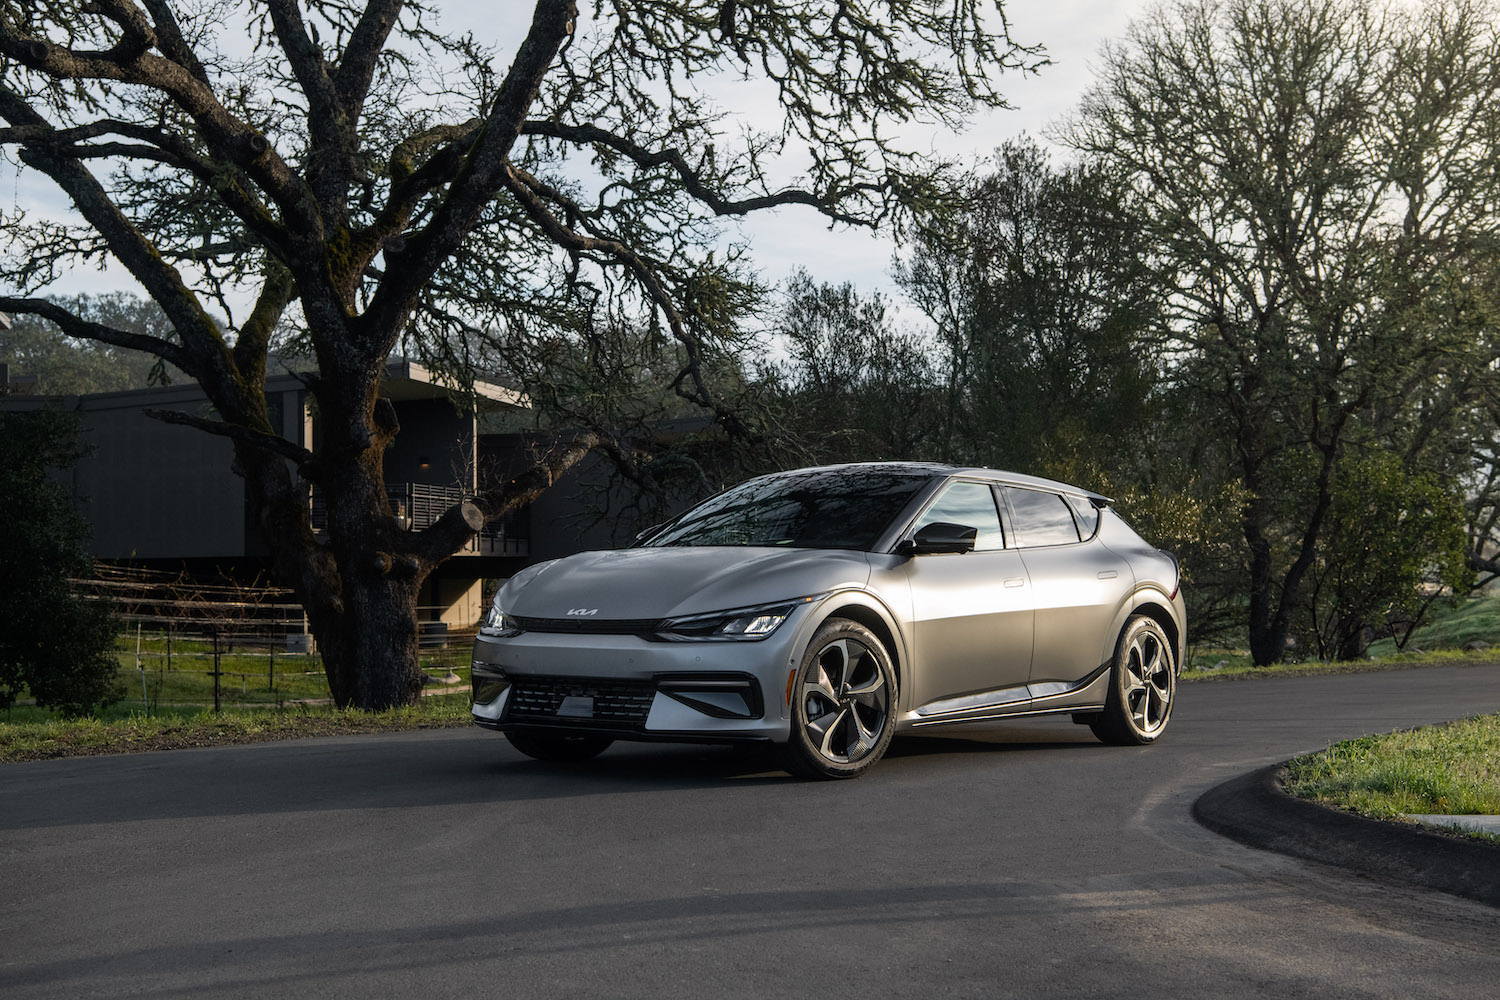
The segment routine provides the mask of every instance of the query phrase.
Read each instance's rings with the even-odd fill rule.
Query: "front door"
[[[1006,546],[990,484],[960,480],[947,487],[916,522],[913,531],[929,523],[946,522],[977,527],[976,549],[970,553],[916,555],[906,563],[913,603],[914,668],[908,681],[912,686],[911,708],[920,716],[932,717],[983,712],[984,708],[1025,702],[1031,665],[1034,598],[1026,570],[1018,552]]]

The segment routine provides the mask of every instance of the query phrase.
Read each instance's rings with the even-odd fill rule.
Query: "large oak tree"
[[[681,362],[671,386],[735,433],[744,430],[704,376],[704,358],[732,325],[745,282],[712,221],[782,206],[804,206],[840,223],[901,225],[904,210],[943,196],[945,170],[900,148],[893,136],[914,120],[957,127],[976,106],[1002,106],[997,73],[1036,60],[1010,42],[1000,6],[980,0],[755,0],[542,0],[493,8],[521,41],[502,58],[485,38],[441,34],[432,8],[401,0],[264,0],[235,6],[202,0],[2,0],[0,17],[0,146],[72,199],[75,221],[7,212],[5,277],[18,293],[0,297],[0,310],[44,316],[70,335],[150,352],[199,381],[216,416],[162,415],[229,438],[278,570],[304,604],[338,703],[373,708],[409,702],[418,694],[414,600],[422,580],[481,527],[578,458],[580,444],[555,452],[497,494],[458,505],[427,530],[407,531],[391,516],[382,479],[382,454],[400,428],[380,393],[383,362],[398,345],[464,360],[469,333],[567,328],[577,335],[628,319],[661,328]],[[108,257],[123,266],[172,321],[170,337],[136,333],[80,317],[39,292],[61,272]],[[322,419],[315,453],[294,446],[272,431],[264,394],[268,349],[287,327],[300,331],[317,369],[309,383]],[[706,92],[760,95],[776,110],[769,135],[726,121]],[[328,503],[327,541],[313,536],[304,484],[319,485]]]

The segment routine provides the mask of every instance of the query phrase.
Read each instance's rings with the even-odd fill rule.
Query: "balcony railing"
[[[389,504],[395,517],[411,530],[420,530],[434,524],[448,509],[465,499],[465,492],[459,488],[413,483],[387,483],[385,487]],[[529,540],[521,528],[522,520],[512,513],[498,522],[488,524],[458,555],[528,556]],[[327,531],[327,505],[321,490],[315,486],[310,489],[309,499],[312,527],[315,532],[322,533]]]

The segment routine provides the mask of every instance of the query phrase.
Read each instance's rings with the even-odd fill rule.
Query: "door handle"
[[[1111,570],[1097,572],[1097,578],[1100,580],[1108,580],[1115,579],[1118,575],[1116,571]]]
[[[1006,579],[1003,584],[1005,588],[1016,588],[1023,587],[1026,582],[1024,578],[1014,578],[1010,579]]]

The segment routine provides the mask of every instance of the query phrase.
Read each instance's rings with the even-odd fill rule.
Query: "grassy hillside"
[[[1445,649],[1463,649],[1468,643],[1481,642],[1489,646],[1500,646],[1500,596],[1483,596],[1462,601],[1456,609],[1435,607],[1434,622],[1416,632],[1405,651],[1411,652],[1414,648],[1426,651]],[[1393,640],[1381,640],[1370,645],[1370,655],[1376,657],[1390,656],[1397,651]]]

